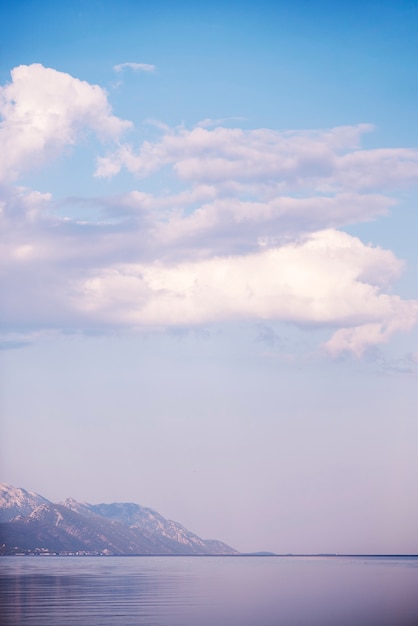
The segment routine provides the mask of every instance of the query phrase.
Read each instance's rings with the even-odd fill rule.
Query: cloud
[[[302,242],[243,256],[224,257],[176,264],[122,264],[101,271],[78,286],[80,296],[78,303],[85,314],[101,317],[109,323],[136,325],[183,326],[235,320],[278,320],[302,325],[340,327],[325,346],[333,356],[347,350],[360,356],[368,346],[387,340],[395,330],[409,330],[416,321],[418,314],[418,301],[402,301],[399,297],[382,293],[375,270],[378,265],[388,275],[396,277],[403,267],[391,252],[366,246],[357,239],[341,232],[329,230],[316,233]]]
[[[155,71],[156,67],[152,64],[138,63],[130,62],[126,62],[121,64],[116,65],[112,68],[117,72],[121,72],[125,69],[131,69],[134,71],[151,72]]]
[[[144,142],[136,152],[130,145],[122,145],[114,152],[99,159],[96,174],[99,178],[116,175],[123,167],[140,177],[146,177],[169,165],[180,180],[191,183],[224,185],[233,182],[250,193],[255,189],[264,194],[275,194],[291,190],[303,191],[308,189],[323,193],[334,193],[338,191],[364,191],[395,187],[416,181],[418,177],[418,149],[389,149],[359,150],[360,135],[373,129],[372,125],[362,124],[351,127],[339,127],[322,131],[276,131],[268,129],[245,130],[220,127],[209,129],[199,125],[191,130],[181,127],[163,132],[161,139],[154,142]]]
[[[12,82],[0,88],[0,113],[2,120],[0,126],[0,141],[2,148],[0,155],[0,182],[14,180],[24,171],[45,160],[57,156],[65,146],[74,145],[86,130],[92,131],[101,140],[117,141],[123,132],[131,127],[131,123],[112,115],[105,91],[97,85],[92,85],[59,71],[37,64],[17,66],[11,73]]]
[[[137,148],[120,142],[123,132],[133,125],[113,115],[104,89],[40,65],[15,67],[10,84],[1,88],[0,110],[3,116],[0,137],[6,149],[1,152],[0,220],[3,236],[0,252],[4,271],[0,276],[0,286],[5,294],[1,317],[5,330],[18,336],[30,332],[154,328],[187,328],[240,320],[257,321],[265,330],[274,322],[291,323],[304,328],[328,328],[330,335],[323,348],[334,357],[346,352],[359,356],[390,339],[395,332],[409,330],[417,321],[418,301],[401,299],[391,291],[405,265],[389,250],[373,247],[339,230],[346,225],[379,218],[397,204],[392,191],[417,180],[418,150],[400,148],[365,150],[361,147],[362,134],[373,129],[368,125],[308,131],[245,130],[211,125],[208,120],[192,129],[154,124],[155,139],[142,142]],[[141,187],[113,196],[82,197],[60,198],[10,183],[36,164],[47,162],[68,147],[92,135],[115,144],[105,156],[98,156],[96,178],[115,176],[124,168],[142,180]],[[77,206],[83,206],[87,217],[76,219]],[[104,183],[95,180],[102,192]]]
[[[278,335],[272,327],[265,323],[260,322],[257,326],[257,330],[256,341],[266,345],[270,348],[282,348],[284,342],[282,338]]]
[[[199,249],[203,252],[206,248],[208,254],[237,253],[278,245],[302,234],[326,228],[364,221],[385,213],[394,200],[377,195],[340,194],[333,197],[310,197],[300,198],[288,196],[281,196],[266,202],[258,201],[246,201],[230,196],[218,198],[205,202],[189,214],[185,211],[173,211],[166,220],[157,224],[154,233],[161,243],[169,250],[170,246]],[[209,198],[216,193],[211,186],[199,186],[194,190],[206,190]],[[186,206],[187,199],[182,193],[181,199]],[[176,199],[171,201],[175,205]]]
[[[377,370],[386,375],[394,376],[401,376],[416,377],[418,374],[417,363],[410,359],[411,353],[396,355],[384,352],[379,345],[375,345],[368,348],[366,355],[367,361],[373,363]]]
[[[197,126],[203,128],[218,127],[223,125],[228,122],[235,121],[244,121],[246,118],[239,116],[229,116],[231,117],[213,119],[211,118],[206,118],[198,122]]]
[[[371,346],[387,341],[395,331],[411,329],[418,317],[418,302],[384,292],[401,274],[404,265],[390,251],[366,245],[356,238],[334,229],[318,231],[278,246],[261,247],[250,253],[227,255],[190,255],[186,260],[164,259],[164,247],[151,239],[155,224],[146,212],[138,224],[90,224],[48,217],[47,208],[52,202],[49,196],[21,190],[19,194],[12,195],[8,204],[13,205],[13,219],[6,210],[3,220],[9,215],[8,244],[3,255],[3,264],[9,271],[3,278],[3,289],[10,295],[3,305],[2,318],[6,328],[23,327],[77,329],[191,327],[232,321],[255,320],[266,325],[271,321],[291,323],[307,328],[330,328],[334,333],[324,347],[333,357],[347,351],[360,356]]]

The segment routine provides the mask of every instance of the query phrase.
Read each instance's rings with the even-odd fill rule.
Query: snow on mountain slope
[[[48,503],[50,502],[38,494],[26,490],[21,488],[16,488],[6,483],[0,483],[0,522],[8,522],[18,515],[25,516],[29,515],[35,508],[44,503]]]

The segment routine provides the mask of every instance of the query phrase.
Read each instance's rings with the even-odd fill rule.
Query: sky
[[[268,550],[280,553],[417,553],[418,397],[418,140],[417,109],[418,5],[417,0],[229,2],[75,0],[71,3],[19,0],[2,5],[0,25],[0,82],[1,330],[0,467],[2,480],[57,501],[70,497],[91,503],[129,501],[151,507],[203,537],[220,539],[242,551]]]

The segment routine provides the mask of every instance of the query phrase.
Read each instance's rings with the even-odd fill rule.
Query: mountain
[[[173,550],[195,554],[228,554],[231,549],[224,543],[213,540],[204,540],[189,531],[179,523],[166,519],[154,510],[132,503],[115,503],[107,504],[90,505],[91,510],[113,521],[128,525],[131,529],[140,530],[149,537],[152,537],[159,541],[161,548],[164,546]]]
[[[25,516],[30,514],[37,506],[48,502],[45,498],[35,493],[27,491],[24,489],[14,487],[6,483],[0,483],[0,522],[8,522],[16,516],[19,515]]]
[[[151,554],[155,551],[153,544],[146,538],[122,525],[109,523],[109,521],[97,515],[87,517],[60,504],[44,503],[32,511],[30,515],[25,517],[19,516],[7,523],[0,525],[1,541],[9,548],[15,548],[19,551],[32,551],[38,549],[44,549],[55,552],[77,552],[81,551],[118,554]]]
[[[176,522],[166,519],[154,510],[132,503],[117,503],[92,505],[69,498],[61,503],[56,504],[37,494],[2,483],[0,489],[0,554],[32,553],[87,554],[138,555],[193,555],[238,554],[233,548],[219,541],[202,539]]]

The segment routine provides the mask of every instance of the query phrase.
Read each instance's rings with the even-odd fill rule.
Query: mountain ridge
[[[0,483],[0,555],[27,554],[86,554],[119,555],[227,555],[239,554],[235,549],[220,541],[212,539],[204,540],[177,522],[165,518],[156,511],[135,503],[102,503],[94,505],[70,498],[58,503],[53,503],[40,495],[5,483]]]

